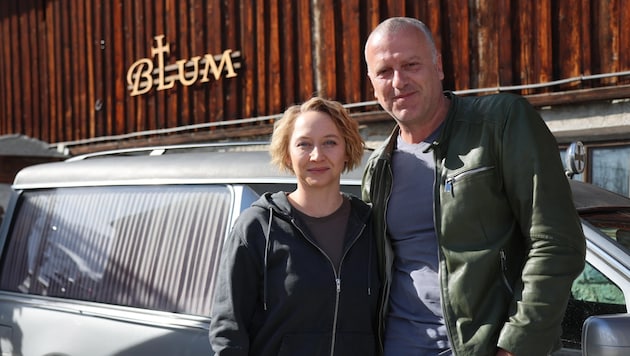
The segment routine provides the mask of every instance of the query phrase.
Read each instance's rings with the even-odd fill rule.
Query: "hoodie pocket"
[[[352,355],[360,355],[373,356],[377,354],[376,350],[377,346],[375,337],[371,334],[343,333],[337,333],[337,343],[334,354],[339,356]]]
[[[325,355],[330,355],[330,349],[331,335],[328,333],[309,333],[307,334],[304,333],[300,334],[287,334],[283,336],[279,351],[278,352],[278,356],[287,356],[302,355],[306,356]]]
[[[340,356],[353,355],[372,356],[376,355],[376,341],[373,335],[369,334],[349,333],[338,333],[336,336],[336,344],[333,351],[330,344],[332,338],[330,333],[323,333],[319,334],[315,333],[289,334],[284,336],[277,356]]]

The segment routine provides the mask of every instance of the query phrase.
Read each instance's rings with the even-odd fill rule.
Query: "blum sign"
[[[165,65],[165,58],[170,52],[170,44],[164,44],[164,35],[154,36],[156,44],[151,50],[151,55],[156,58],[157,64],[150,58],[139,59],[130,66],[127,72],[127,84],[132,96],[145,94],[155,87],[157,91],[173,88],[177,81],[186,87],[198,82],[203,83],[208,82],[212,76],[217,81],[223,76],[227,78],[237,77],[236,69],[240,68],[240,52],[229,49],[218,55],[207,54],[190,58],[178,60],[173,64]]]

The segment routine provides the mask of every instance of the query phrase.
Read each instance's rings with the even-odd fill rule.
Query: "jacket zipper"
[[[453,197],[454,195],[454,184],[459,180],[469,175],[489,170],[494,168],[494,166],[488,166],[486,167],[481,167],[462,172],[451,176],[447,176],[445,183],[444,189],[446,193],[450,192]]]
[[[391,160],[388,164],[384,164],[379,173],[382,176],[378,178],[383,182],[385,174],[388,173],[390,182],[388,191],[383,202],[381,202],[384,207],[383,212],[384,230],[382,233],[385,239],[376,242],[382,244],[382,249],[384,256],[384,265],[386,266],[385,277],[383,283],[383,291],[380,303],[381,311],[380,319],[377,326],[378,330],[379,346],[382,350],[384,347],[384,332],[389,300],[390,285],[389,285],[392,278],[391,273],[391,266],[393,266],[393,257],[387,242],[387,219],[388,203],[392,193],[393,179],[393,173],[391,167]]]
[[[334,264],[328,255],[315,243],[311,239],[297,224],[293,218],[292,220],[292,224],[304,237],[310,243],[324,255],[331,265],[335,278],[336,295],[335,296],[335,304],[333,320],[330,356],[334,356],[335,345],[336,341],[336,332],[338,316],[341,287],[341,279],[340,277],[343,263],[348,252],[351,249],[362,234],[365,229],[365,223],[362,227],[342,255],[339,267],[339,271],[336,270]]]
[[[382,236],[387,236],[386,231],[387,203],[390,198],[392,189],[391,182],[393,174],[391,168],[391,161],[388,159],[384,159],[384,163],[380,163],[382,156],[370,167],[366,167],[366,169],[372,169],[372,175],[371,182],[370,197],[372,205],[379,203],[383,204],[382,218],[384,223],[383,226]],[[389,268],[385,268],[382,284],[383,291],[379,300],[379,314],[377,324],[377,334],[378,344],[381,354],[383,350],[384,340],[383,336],[388,305],[391,276],[391,272]],[[384,265],[388,267],[392,265],[392,258],[386,238],[381,240],[376,240],[377,248],[381,248],[383,253]],[[382,192],[383,185],[377,186],[372,184],[376,181],[386,181],[387,177],[390,183],[387,191]]]
[[[439,232],[440,228],[439,223],[436,217],[438,213],[438,207],[440,204],[436,200],[436,194],[438,197],[439,188],[435,188],[437,183],[439,174],[438,169],[441,170],[438,166],[438,160],[434,150],[435,172],[435,178],[433,184],[433,200],[434,204],[433,207],[433,219],[437,243],[438,265],[438,278],[440,289],[440,297],[441,295],[440,303],[445,326],[447,331],[447,337],[449,341],[453,355],[457,355],[456,349],[453,340],[452,331],[450,327],[450,316],[446,309],[444,287],[445,281],[443,281],[444,275],[442,266],[444,259],[444,257],[440,247],[440,234]],[[452,191],[452,184],[457,177],[447,177],[445,185],[445,190],[450,187],[451,190],[446,191]]]
[[[501,249],[500,252],[501,273],[501,276],[504,283],[511,295],[513,295],[513,290],[508,280],[506,275],[507,269],[507,261],[506,254],[504,249]]]

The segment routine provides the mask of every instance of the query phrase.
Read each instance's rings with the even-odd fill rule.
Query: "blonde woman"
[[[292,192],[266,193],[240,216],[224,248],[210,330],[210,338],[213,350],[218,356],[229,355],[374,355],[378,353],[377,325],[380,283],[370,220],[370,209],[361,199],[340,192],[341,173],[360,164],[364,147],[357,125],[338,102],[316,97],[299,106],[290,107],[276,124],[272,138],[270,150],[273,163],[293,173],[297,179],[297,189]]]

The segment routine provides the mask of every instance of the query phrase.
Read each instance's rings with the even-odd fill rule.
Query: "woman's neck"
[[[327,216],[335,212],[341,205],[343,201],[342,195],[338,189],[321,191],[320,189],[310,190],[300,189],[298,186],[298,189],[288,195],[289,202],[297,209],[308,216],[315,217],[322,217]]]

